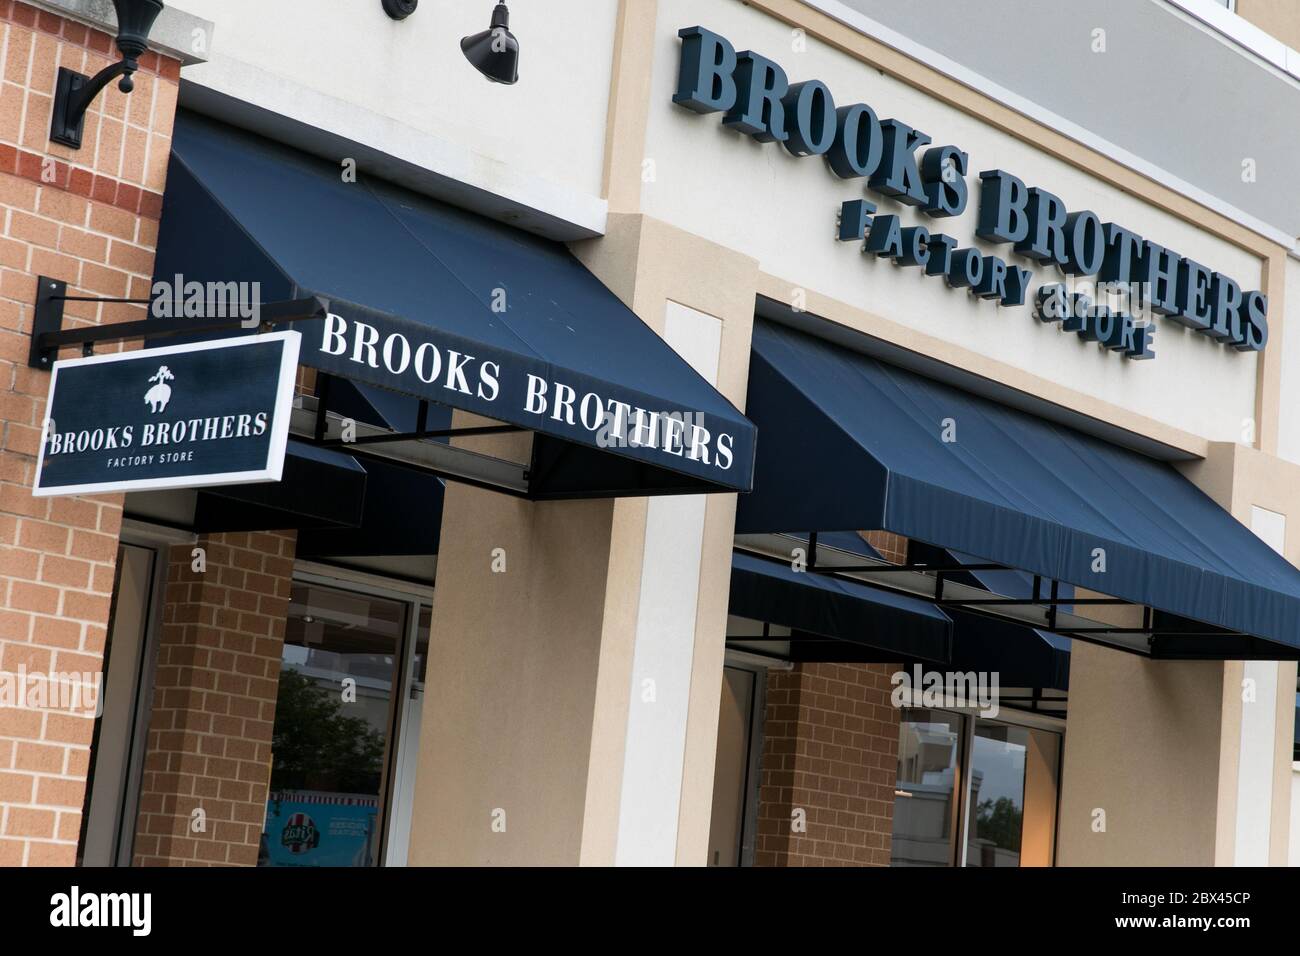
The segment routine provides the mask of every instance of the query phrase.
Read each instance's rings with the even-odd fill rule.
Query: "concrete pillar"
[[[1157,662],[1076,641],[1072,661],[1057,856],[1061,865],[1285,865],[1288,853],[1294,692],[1297,668],[1294,662]],[[1300,562],[1300,468],[1245,445],[1214,444],[1207,459],[1184,467],[1186,476],[1294,563]]]
[[[531,504],[452,483],[448,486],[435,597],[410,859],[411,864],[692,864],[706,863],[735,504],[734,494]],[[607,236],[576,249],[589,268],[733,402],[743,405],[758,268],[754,262],[639,215],[611,215]]]

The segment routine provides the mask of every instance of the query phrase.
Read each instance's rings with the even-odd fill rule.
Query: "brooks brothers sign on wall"
[[[1133,359],[1152,359],[1155,324],[1134,322],[1134,310],[1162,315],[1239,351],[1261,351],[1268,340],[1267,298],[1261,291],[1246,291],[1231,278],[1087,210],[1070,211],[1060,198],[999,168],[981,172],[977,236],[990,243],[1010,244],[1017,254],[1075,277],[1093,277],[1128,307],[1116,309],[1062,283],[1041,284],[1034,295],[1036,316]],[[837,106],[827,85],[815,79],[791,84],[780,65],[752,51],[737,52],[725,38],[695,25],[678,32],[683,44],[675,103],[700,113],[722,112],[722,123],[761,142],[780,142],[793,156],[822,156],[835,174],[843,179],[865,179],[867,188],[939,219],[960,215],[967,208],[969,155],[953,144],[928,148],[932,138],[897,119],[882,119],[865,103]],[[904,226],[896,215],[875,215],[876,205],[859,198],[841,204],[838,239],[863,243],[863,253],[888,259],[1007,306],[1025,305],[1033,273],[920,225]]]

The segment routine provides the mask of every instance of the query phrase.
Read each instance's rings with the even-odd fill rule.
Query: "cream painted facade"
[[[1186,465],[1187,474],[1249,525],[1253,506],[1284,516],[1284,553],[1300,561],[1300,481],[1275,453],[1293,454],[1300,417],[1284,414],[1295,377],[1285,374],[1300,344],[1286,338],[1289,251],[1153,180],[1144,178],[791,0],[746,4],[624,0],[619,10],[605,155],[604,194],[612,212],[609,234],[578,249],[597,274],[652,326],[663,329],[674,303],[722,320],[724,393],[742,405],[750,302],[756,294],[804,306],[808,312],[1155,441],[1206,463]],[[970,183],[981,169],[1002,168],[1062,195],[1071,209],[1086,208],[1270,293],[1271,343],[1263,356],[1241,355],[1162,324],[1153,363],[1128,363],[1033,320],[1029,308],[999,308],[859,253],[833,239],[835,209],[861,187],[835,179],[818,159],[796,159],[774,144],[760,144],[671,104],[679,55],[678,29],[698,23],[783,64],[793,79],[819,78],[844,102],[863,101],[971,154]],[[1078,649],[1066,747],[1058,857],[1060,864],[1280,864],[1290,841],[1291,721],[1296,665],[1168,664],[1085,646]],[[487,791],[511,793],[531,815],[544,794],[518,783],[508,762],[492,758],[489,739],[471,764],[480,793],[466,795],[415,841],[411,862],[702,862],[716,717],[730,507],[715,497],[709,504],[701,561],[688,553],[682,612],[710,593],[718,606],[658,627],[656,640],[679,642],[673,679],[691,678],[690,704],[641,755],[655,763],[649,779],[633,763],[646,740],[638,721],[638,643],[646,620],[634,585],[658,574],[644,502],[603,506],[589,543],[610,565],[585,594],[604,599],[604,614],[584,653],[581,725],[567,811],[572,839],[558,858],[524,835],[518,850],[499,857],[481,823]],[[455,745],[483,715],[458,696],[462,708],[439,708],[434,722],[448,749],[429,742],[420,799],[439,800],[445,778],[460,766]],[[619,790],[655,777],[672,779],[653,799],[680,801],[674,816],[633,822],[637,804]],[[467,640],[477,602],[453,598],[459,609],[443,633]],[[968,244],[976,225],[971,211],[942,227]],[[1263,690],[1245,705],[1240,691],[1247,669]],[[881,200],[880,213],[900,212],[906,224],[921,220],[912,212]],[[1106,832],[1092,829],[1098,807],[1109,812]],[[498,693],[516,700],[524,689],[509,681]],[[705,300],[719,295],[734,303],[726,309]],[[466,675],[450,670],[447,689]],[[680,708],[684,687],[668,698]]]
[[[757,300],[765,298],[841,331],[864,333],[930,367],[945,367],[1041,413],[1065,413],[1107,437],[1161,452],[1222,506],[1300,566],[1300,336],[1287,328],[1300,312],[1300,264],[1291,249],[1185,194],[797,0],[560,0],[511,6],[524,51],[518,87],[492,86],[465,68],[455,40],[485,26],[491,3],[425,0],[407,22],[388,20],[376,0],[176,0],[175,6],[216,23],[208,63],[186,71],[182,102],[335,159],[355,145],[363,166],[449,201],[568,243],[581,262],[743,412]],[[408,856],[412,865],[706,865],[737,496],[733,495],[532,503],[449,482],[443,519]],[[794,79],[823,79],[841,103],[864,102],[970,154],[968,211],[934,228],[1009,260],[1008,249],[975,240],[979,170],[1000,168],[1224,273],[1270,296],[1268,349],[1240,354],[1162,321],[1152,362],[1130,362],[1033,319],[1032,306],[1001,308],[835,241],[835,213],[843,201],[864,197],[861,183],[836,179],[822,162],[744,137],[672,103],[680,54],[679,29],[698,24],[778,61]],[[1295,663],[1167,663],[1076,644],[1061,790],[1057,861],[1063,865],[1281,865],[1295,860],[1296,776],[1291,759]],[[879,213],[934,226],[913,210],[871,194]],[[1033,287],[1056,278],[1036,264]],[[506,439],[469,439],[473,449]]]
[[[216,22],[208,62],[185,75],[192,85],[184,99],[216,112],[230,111],[274,138],[358,144],[358,164],[491,215],[567,239],[604,233],[605,205],[601,198],[602,155],[597,146],[603,136],[617,4],[603,0],[559,0],[545,4],[517,4],[512,10],[512,29],[531,40],[520,62],[525,82],[511,88],[484,82],[476,72],[465,69],[458,39],[485,28],[492,4],[441,0],[423,0],[415,14],[400,22],[387,17],[378,0],[277,0],[272,14],[262,0],[178,0],[169,5]],[[563,108],[556,108],[556,89],[564,89]],[[248,107],[262,115],[261,122],[248,116]],[[287,132],[286,121],[304,128]]]
[[[641,190],[646,213],[756,258],[766,276],[874,315],[913,333],[941,340],[1022,373],[1056,383],[1089,400],[1119,405],[1204,439],[1237,441],[1254,413],[1255,357],[1230,353],[1203,338],[1163,327],[1156,338],[1157,361],[1127,363],[1033,319],[1029,309],[971,302],[967,291],[920,278],[890,262],[862,256],[853,243],[828,243],[840,203],[863,195],[860,183],[840,181],[818,158],[796,158],[776,144],[759,144],[722,126],[718,118],[667,107],[676,83],[679,43],[676,29],[697,23],[729,39],[739,49],[752,49],[782,64],[795,82],[816,77],[827,84],[839,103],[867,102],[882,118],[895,117],[933,137],[935,145],[954,143],[971,155],[968,181],[976,190],[979,170],[1006,169],[1026,182],[1053,190],[1072,209],[1087,209],[1231,275],[1253,288],[1260,287],[1260,258],[1144,202],[1063,159],[1026,146],[1022,141],[934,98],[930,90],[872,70],[816,36],[795,37],[790,26],[752,6],[726,4],[712,9],[684,0],[664,0],[658,6],[654,66],[645,150],[655,175]],[[994,255],[1006,249],[974,239],[979,203],[971,202],[963,216],[935,221],[898,202],[872,195],[881,215],[899,214],[905,225],[924,224]]]

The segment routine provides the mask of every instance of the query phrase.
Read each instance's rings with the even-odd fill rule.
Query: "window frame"
[[[435,586],[390,578],[342,567],[309,561],[295,561],[291,582],[332,588],[403,603],[407,609],[407,619],[395,671],[393,695],[390,705],[380,798],[381,812],[381,830],[377,856],[379,867],[405,866],[409,843],[409,821],[413,807],[395,805],[407,782],[402,769],[407,757],[408,735],[403,732],[410,707],[422,706],[423,698],[413,699],[414,663],[421,611],[425,607],[432,607]],[[407,846],[398,846],[394,838],[394,822],[400,814],[404,814],[407,821]]]
[[[1055,733],[1061,738],[1056,771],[1056,802],[1054,810],[1056,824],[1053,837],[1051,866],[1056,866],[1059,831],[1061,792],[1061,782],[1065,760],[1066,718],[1008,708],[1000,708],[996,717],[981,718],[980,707],[928,707],[922,704],[920,692],[913,692],[913,698],[900,709],[900,721],[908,710],[924,710],[956,714],[961,718],[960,751],[955,775],[953,809],[955,817],[950,831],[957,842],[951,849],[948,865],[960,868],[966,868],[969,843],[969,809],[971,778],[970,766],[974,752],[974,731],[976,719]]]

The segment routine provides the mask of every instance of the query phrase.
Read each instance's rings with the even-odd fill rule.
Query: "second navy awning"
[[[1151,610],[1137,627],[1069,631],[1157,657],[1236,659],[1295,659],[1300,656],[1300,572],[1168,464],[784,327],[761,321],[755,327],[747,412],[765,436],[758,453],[756,491],[740,499],[737,533],[878,528],[1040,577],[1043,597],[1051,580],[1089,589],[1100,596],[1074,602],[1080,615],[1089,600],[1117,599]]]
[[[944,664],[951,659],[952,623],[949,617],[926,601],[904,595],[893,594],[845,579],[796,569],[788,562],[737,552],[733,556],[729,610],[732,615],[778,626],[791,633],[778,639],[789,644],[789,659],[819,661],[862,660],[851,649],[869,648],[891,660],[904,659]],[[760,644],[759,651],[770,654],[771,634],[729,635],[729,639]]]
[[[733,556],[729,611],[732,615],[779,628],[729,628],[727,646],[794,661],[936,664],[955,671],[997,672],[1003,687],[1025,689],[1033,693],[1019,699],[1028,706],[1065,702],[1060,692],[1067,691],[1071,640],[1041,630],[949,607],[941,610],[922,598],[883,589],[839,568],[849,566],[889,568],[890,564],[861,535],[852,532],[820,533],[814,543],[808,535],[783,536],[785,551],[745,552],[743,543]],[[1023,582],[1002,580],[1014,572],[968,575],[980,588],[993,585],[1014,595],[1023,592]]]
[[[329,374],[419,397],[533,433],[530,459],[516,472],[487,471],[477,480],[530,498],[550,498],[748,490],[751,486],[756,429],[744,416],[562,246],[476,216],[341,166],[182,111],[177,117],[154,276],[181,302],[187,289],[257,283],[263,303],[318,296],[329,301],[329,318],[294,323],[304,334],[300,362]],[[427,456],[453,478],[455,450],[444,445]]]

